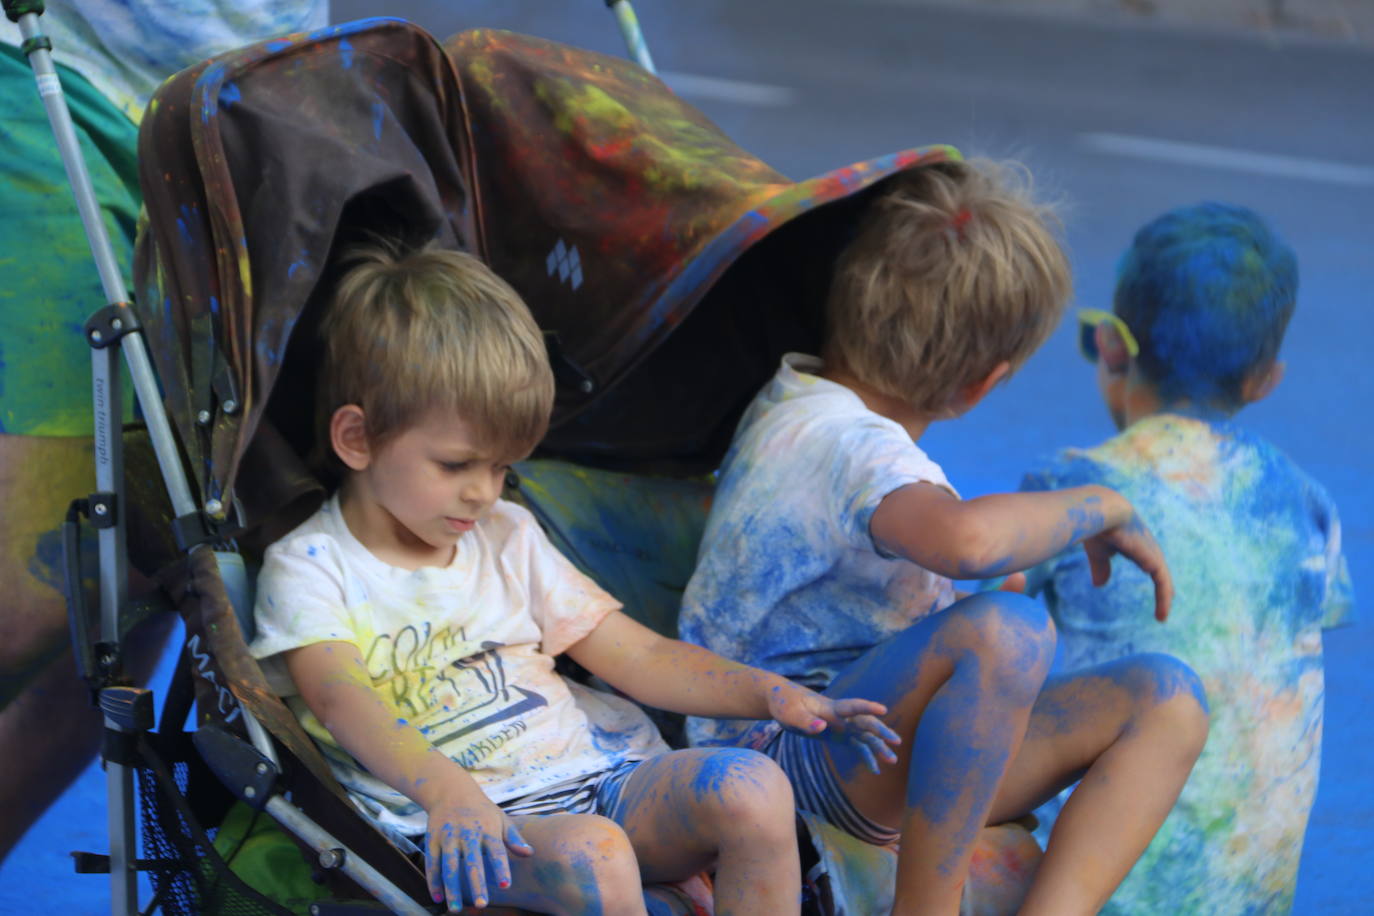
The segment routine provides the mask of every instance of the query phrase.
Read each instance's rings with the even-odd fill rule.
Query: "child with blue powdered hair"
[[[953,162],[905,172],[877,191],[834,269],[822,355],[790,354],[744,414],[727,456],[679,624],[684,638],[832,695],[861,695],[886,704],[885,722],[901,737],[898,764],[875,773],[838,741],[801,742],[778,728],[740,720],[692,721],[693,740],[757,747],[777,760],[791,779],[798,806],[875,845],[900,841],[893,914],[956,913],[980,828],[1023,816],[1081,776],[1019,910],[1024,914],[1096,913],[1163,822],[1205,741],[1206,705],[1196,675],[1170,656],[1139,656],[1047,681],[1055,644],[1054,628],[1040,604],[1009,590],[961,597],[950,580],[1014,574],[1080,545],[1101,582],[1115,553],[1126,557],[1151,582],[1127,616],[1166,618],[1173,593],[1169,571],[1151,534],[1126,498],[1102,485],[961,499],[939,464],[916,444],[931,423],[968,412],[1047,338],[1061,316],[1071,286],[1067,259],[1018,169],[987,162]]]
[[[1025,478],[1028,491],[1098,483],[1119,490],[1148,519],[1174,574],[1177,596],[1168,627],[1152,626],[1129,611],[1149,596],[1150,581],[1124,565],[1104,588],[1093,587],[1083,559],[1068,552],[1031,573],[1029,588],[1043,593],[1059,630],[1063,664],[1069,668],[1106,662],[1132,652],[1163,651],[1187,661],[1201,677],[1211,704],[1211,737],[1172,813],[1104,913],[1286,914],[1291,909],[1304,832],[1317,787],[1324,697],[1321,630],[1349,620],[1352,596],[1336,509],[1326,491],[1273,445],[1235,423],[1236,412],[1270,393],[1284,374],[1277,353],[1296,301],[1298,275],[1295,254],[1255,213],[1243,207],[1208,203],[1171,210],[1140,229],[1120,265],[1112,312],[1084,310],[1080,338],[1119,434],[1092,449],[1068,449]]]

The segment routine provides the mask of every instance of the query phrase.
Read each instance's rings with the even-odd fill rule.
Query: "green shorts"
[[[90,314],[107,304],[67,179],[29,64],[16,47],[0,44],[0,261],[0,433],[40,436],[91,436],[93,431],[90,355],[81,329]],[[141,204],[136,163],[137,127],[80,74],[59,64],[58,71],[116,259],[129,282],[136,225]],[[125,421],[131,416],[132,394],[126,386]]]

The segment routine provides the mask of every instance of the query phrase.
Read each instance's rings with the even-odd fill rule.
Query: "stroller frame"
[[[20,49],[29,61],[69,181],[108,304],[95,311],[83,327],[91,353],[96,491],[71,502],[63,524],[64,566],[69,623],[78,670],[102,715],[105,733],[100,756],[106,772],[109,855],[73,852],[78,873],[109,872],[112,915],[133,916],[139,913],[137,871],[161,869],[167,863],[136,858],[134,770],[140,758],[139,739],[155,726],[154,695],[149,689],[128,684],[123,669],[123,636],[157,608],[131,606],[129,598],[122,414],[124,395],[119,362],[124,357],[173,511],[172,532],[182,553],[221,540],[214,519],[226,510],[216,498],[197,505],[165,410],[143,333],[121,275],[52,58],[52,42],[42,31],[43,0],[2,0],[5,16],[18,25],[24,41]],[[415,916],[431,912],[290,802],[276,786],[281,767],[269,734],[248,709],[239,707],[252,747],[218,725],[202,726],[194,742],[221,782],[241,800],[272,817],[317,853],[321,870],[338,870],[393,913]],[[98,542],[98,640],[93,643],[80,562],[80,526],[83,518],[96,530]],[[654,66],[629,0],[607,0],[633,58],[652,74]],[[342,913],[376,909],[367,904],[312,905],[312,914]],[[232,415],[237,405],[227,399],[221,408]]]

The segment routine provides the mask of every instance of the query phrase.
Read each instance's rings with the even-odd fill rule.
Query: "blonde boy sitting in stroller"
[[[646,913],[641,880],[677,880],[714,867],[716,913],[796,913],[800,880],[791,791],[779,767],[745,748],[668,751],[645,715],[628,701],[574,684],[555,672],[553,657],[563,653],[636,700],[686,714],[774,719],[793,732],[846,734],[872,758],[894,759],[880,704],[854,699],[831,700],[775,675],[733,663],[645,628],[552,548],[529,512],[499,498],[511,462],[528,453],[546,430],[553,397],[552,376],[538,328],[516,293],[472,256],[432,249],[405,254],[383,245],[356,250],[324,318],[325,356],[320,407],[328,442],[343,469],[342,487],[316,514],[268,550],[260,579],[252,653],[324,749],[353,798],[391,835],[426,836],[425,853],[431,893],[452,907],[497,903],[550,912]]]

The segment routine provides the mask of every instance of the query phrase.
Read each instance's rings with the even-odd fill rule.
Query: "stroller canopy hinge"
[[[192,740],[203,758],[221,782],[246,804],[258,811],[263,810],[275,792],[280,771],[275,764],[255,748],[230,732],[220,724],[212,722],[202,726],[193,735]]]
[[[126,335],[141,330],[141,326],[129,302],[120,302],[103,307],[94,313],[85,324],[85,334],[88,344],[94,349],[103,349],[115,344]]]

